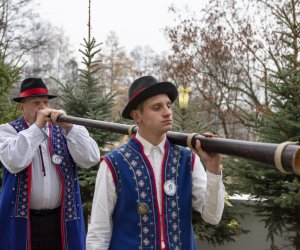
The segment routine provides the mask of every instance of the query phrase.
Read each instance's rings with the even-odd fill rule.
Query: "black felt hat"
[[[129,88],[128,95],[128,99],[129,99],[128,103],[124,109],[122,113],[122,118],[132,119],[130,115],[131,111],[135,109],[141,103],[147,99],[153,96],[161,94],[166,94],[170,98],[171,102],[175,101],[178,95],[178,92],[176,87],[173,83],[169,82],[158,82],[154,77],[150,76],[144,76],[137,79],[133,82]]]
[[[57,96],[48,94],[48,90],[45,84],[41,78],[26,78],[21,84],[20,92],[19,97],[13,98],[14,101],[19,102],[24,98],[32,96],[48,96],[49,99],[54,98]]]

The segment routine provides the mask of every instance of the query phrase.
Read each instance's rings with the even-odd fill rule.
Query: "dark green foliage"
[[[116,93],[111,93],[105,94],[105,90],[103,86],[99,86],[97,75],[100,68],[98,62],[94,59],[100,51],[94,38],[90,40],[84,40],[84,50],[80,50],[83,55],[83,63],[85,67],[84,69],[80,69],[79,81],[65,84],[60,83],[61,87],[63,103],[62,107],[68,114],[73,116],[98,120],[112,120],[112,109]],[[91,210],[92,199],[94,191],[96,177],[99,165],[98,163],[97,165],[87,170],[79,169],[78,172],[82,197],[84,214],[86,223],[87,223]],[[96,141],[99,147],[103,148],[117,139],[117,135],[112,133],[90,128],[86,128],[89,130],[90,134]],[[104,154],[103,150],[101,150],[101,154]]]
[[[242,228],[239,223],[238,218],[244,214],[236,212],[232,207],[228,206],[228,202],[226,206],[226,204],[221,222],[217,225],[213,225],[206,223],[198,212],[193,211],[193,225],[196,236],[198,239],[207,241],[209,244],[216,245],[223,245],[227,242],[234,241],[234,237],[249,232]],[[188,133],[196,132],[200,134],[204,132],[211,131],[211,124],[205,123],[205,118],[201,116],[201,112],[197,110],[195,99],[191,99],[187,108],[183,109],[180,109],[178,102],[174,103],[173,112],[174,119],[174,123],[173,130],[176,131]]]
[[[276,49],[268,51],[272,60],[271,66],[268,69],[268,77],[265,81],[266,91],[268,95],[270,102],[262,108],[260,116],[250,114],[247,118],[247,124],[251,124],[261,140],[268,142],[280,143],[286,141],[299,141],[300,135],[300,99],[299,40],[300,36],[299,29],[299,3],[292,1],[284,1],[281,6],[276,5],[272,7],[277,23],[281,25],[277,31],[278,37],[278,43]],[[290,246],[284,247],[295,247],[296,250],[300,250],[300,177],[293,174],[289,175],[280,173],[276,168],[255,163],[236,160],[234,165],[227,171],[229,175],[238,181],[233,188],[245,193],[249,193],[259,200],[254,207],[257,214],[265,224],[268,231],[267,239],[271,242],[270,249],[278,249],[275,240],[275,236],[278,235],[290,240]]]
[[[260,120],[260,127],[257,128],[257,130],[263,139],[267,141],[272,141],[277,143],[288,140],[293,140],[291,141],[299,140],[300,136],[300,112],[299,114],[300,106],[300,83],[298,80],[300,76],[300,72],[296,72],[294,70],[289,72],[292,75],[285,75],[287,74],[280,71],[273,74],[274,80],[269,83],[268,89],[271,93],[272,97],[272,108],[264,108],[264,113]]]
[[[9,98],[9,92],[13,84],[19,80],[22,67],[18,67],[19,58],[7,61],[7,57],[5,47],[0,52],[0,124],[5,123],[11,121],[15,119],[20,115],[17,108],[15,104],[12,104]],[[2,166],[0,161],[0,191],[1,193],[2,181]]]
[[[188,107],[184,109],[180,109],[179,107],[178,100],[172,105],[174,105],[173,110],[174,121],[173,130],[176,131],[184,132],[188,133],[195,132],[202,133],[208,131],[209,131],[210,125],[211,124],[204,123],[205,120],[202,121],[201,113],[198,110],[196,106],[195,100],[191,99],[189,103]]]
[[[3,49],[0,53],[0,124],[3,123],[10,121],[16,118],[19,114],[14,103],[12,104],[8,94],[11,88],[14,83],[18,82],[19,78],[20,78],[20,74],[22,67],[18,67],[19,59],[20,58],[13,59],[8,61],[7,56],[5,52],[7,50]]]

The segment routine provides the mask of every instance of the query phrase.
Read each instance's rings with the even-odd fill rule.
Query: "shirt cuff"
[[[70,130],[66,131],[65,129],[62,129],[62,132],[66,139],[67,139],[74,143],[74,141],[75,143],[77,138],[80,133],[80,126],[78,125],[73,125]]]

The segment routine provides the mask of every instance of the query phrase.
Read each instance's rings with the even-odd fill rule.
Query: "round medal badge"
[[[164,184],[164,192],[169,196],[174,196],[176,193],[177,188],[175,183],[174,180],[167,180]]]
[[[62,160],[62,157],[58,155],[54,154],[52,156],[52,162],[55,164],[61,164]]]

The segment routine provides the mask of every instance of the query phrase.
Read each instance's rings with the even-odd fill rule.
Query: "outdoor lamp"
[[[179,96],[179,108],[182,109],[186,109],[188,106],[189,98],[189,94],[192,90],[192,88],[190,87],[186,88],[180,87],[178,88]]]

